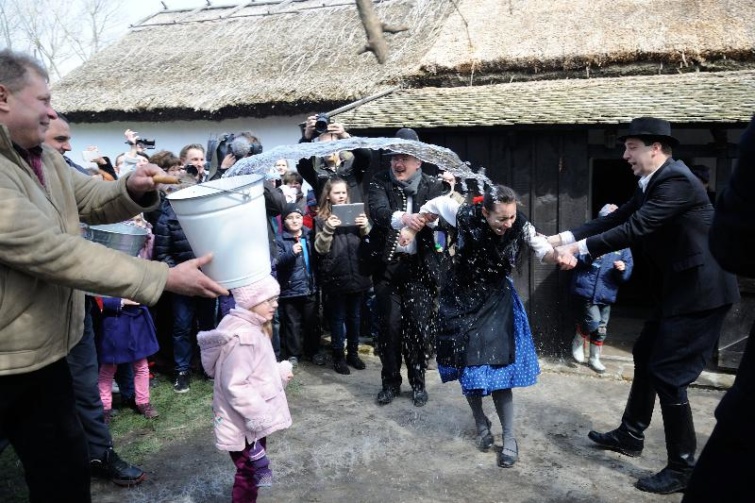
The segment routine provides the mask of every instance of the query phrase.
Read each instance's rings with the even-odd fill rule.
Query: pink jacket
[[[264,320],[256,314],[246,310],[234,308],[222,320],[215,330],[200,332],[197,337],[203,366],[207,374],[214,379],[213,409],[215,416],[214,423],[217,449],[228,451],[242,451],[245,447],[245,441],[250,444],[276,431],[290,427],[292,422],[284,390],[292,366],[288,361],[277,363],[270,339],[261,329]]]

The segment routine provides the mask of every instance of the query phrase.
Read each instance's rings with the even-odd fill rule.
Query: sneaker
[[[179,372],[175,380],[173,388],[176,393],[185,393],[191,390],[189,385],[190,379],[190,375],[189,371],[183,371]]]
[[[112,447],[106,449],[102,457],[90,460],[91,475],[108,480],[120,486],[133,486],[138,484],[146,478],[146,474],[141,469],[126,462],[119,457]]]
[[[148,419],[154,419],[160,416],[159,414],[149,402],[145,404],[137,404],[136,406],[137,412],[143,416]]]
[[[290,357],[289,356],[288,360],[291,364],[293,368],[296,368],[298,365],[298,358],[294,356]]]
[[[358,370],[362,370],[366,368],[365,363],[361,360],[357,354],[350,354],[346,358],[346,363],[347,363],[354,368]]]

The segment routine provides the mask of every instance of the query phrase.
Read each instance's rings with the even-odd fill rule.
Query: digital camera
[[[146,149],[154,149],[155,147],[155,139],[139,138],[136,140],[136,144]]]
[[[330,123],[330,116],[326,113],[317,113],[316,119],[314,128],[318,135],[327,132],[328,128],[328,124]]]

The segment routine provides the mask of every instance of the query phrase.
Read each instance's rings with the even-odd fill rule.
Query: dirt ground
[[[599,378],[590,373],[574,372],[564,363],[544,362],[544,371],[537,386],[514,390],[520,461],[511,469],[497,468],[495,449],[483,454],[474,447],[474,424],[457,382],[442,384],[436,371],[428,370],[427,385],[430,399],[426,407],[414,408],[407,386],[391,405],[379,406],[374,402],[380,384],[380,362],[376,356],[364,355],[368,368],[343,377],[328,368],[300,363],[289,396],[294,426],[267,439],[275,478],[274,487],[261,491],[259,502],[358,502],[444,502],[517,503],[680,502],[681,494],[662,496],[639,492],[632,486],[637,478],[659,471],[665,464],[665,450],[659,409],[648,432],[645,450],[641,458],[631,458],[595,448],[587,438],[589,429],[607,430],[618,426],[630,383],[611,373]],[[104,482],[93,482],[93,502],[143,502],[212,503],[229,501],[234,470],[228,454],[215,450],[210,424],[193,439],[167,449],[143,464],[150,478],[135,489],[121,489]],[[724,391],[697,388],[689,390],[700,449],[706,443],[714,425],[713,412]],[[495,420],[496,450],[501,448],[501,427]],[[493,402],[486,398],[486,414],[494,419]]]

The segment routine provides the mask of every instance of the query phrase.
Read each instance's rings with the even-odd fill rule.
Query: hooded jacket
[[[84,315],[84,291],[129,298],[147,305],[157,303],[167,281],[168,266],[124,255],[81,237],[80,220],[92,224],[112,223],[122,221],[158,205],[157,193],[145,195],[142,206],[131,199],[126,188],[127,176],[114,182],[105,182],[79,173],[68,166],[61,154],[43,145],[42,166],[45,184],[41,183],[31,168],[14,149],[7,128],[0,124],[0,375],[20,374],[35,371],[63,358],[82,336]]]
[[[206,373],[214,380],[213,404],[216,445],[218,449],[231,452],[242,451],[245,446],[274,432],[289,427],[292,423],[284,388],[286,384],[285,376],[291,373],[291,364],[287,361],[278,363],[269,337],[262,331],[263,318],[248,310],[234,308],[223,319],[215,330],[200,332],[197,337],[201,352],[201,360]]]

